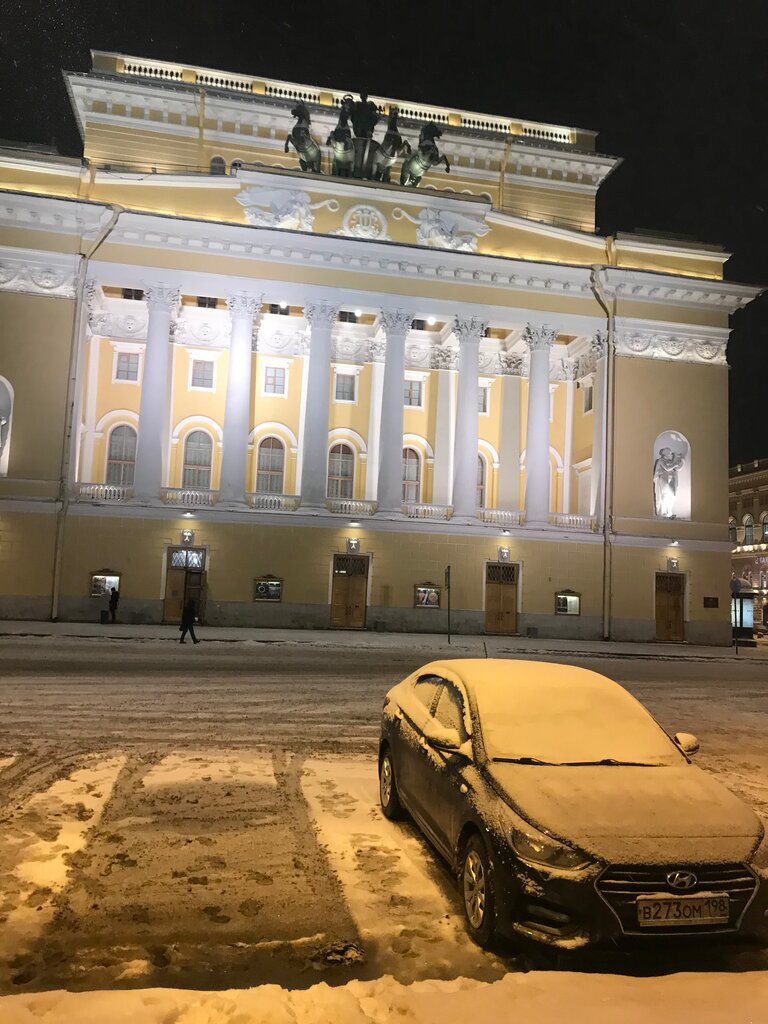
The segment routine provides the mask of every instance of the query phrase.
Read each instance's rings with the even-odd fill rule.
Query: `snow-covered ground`
[[[181,651],[159,641],[12,640],[0,644],[0,987],[0,1021],[201,1024],[298,1021],[466,1020],[470,1011],[533,1020],[647,1021],[653,1005],[670,1020],[685,1016],[701,1021],[768,1022],[765,953],[721,954],[649,968],[692,972],[654,978],[521,971],[526,964],[511,947],[485,954],[468,940],[450,875],[411,826],[386,822],[377,808],[375,753],[383,695],[392,683],[444,651],[406,647],[391,650],[213,643]],[[768,670],[757,663],[600,661],[596,668],[621,680],[669,729],[695,731],[703,744],[699,762],[768,817]],[[617,969],[606,961],[589,971]]]

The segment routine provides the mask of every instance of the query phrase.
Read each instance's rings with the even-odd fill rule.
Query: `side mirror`
[[[437,749],[450,752],[459,751],[462,745],[460,736],[458,730],[444,726],[432,719],[424,725],[424,736],[427,742],[432,746]]]
[[[692,734],[682,732],[678,732],[673,737],[674,741],[686,756],[691,756],[697,753],[701,747],[696,736]]]

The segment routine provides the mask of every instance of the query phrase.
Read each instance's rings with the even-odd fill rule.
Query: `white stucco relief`
[[[423,208],[416,217],[399,207],[392,212],[395,220],[405,219],[417,225],[417,244],[456,251],[473,252],[477,250],[477,239],[487,234],[491,230],[482,217],[475,217],[445,209]]]
[[[333,212],[339,211],[339,202],[331,199],[313,203],[308,193],[300,190],[273,188],[252,187],[243,190],[235,198],[244,208],[248,223],[254,226],[303,231],[312,231],[314,221],[314,211],[321,208],[327,208]]]

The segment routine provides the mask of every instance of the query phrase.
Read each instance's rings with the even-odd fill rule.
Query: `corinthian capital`
[[[557,330],[545,324],[539,325],[533,325],[529,323],[525,329],[524,336],[524,340],[529,352],[544,350],[549,350],[554,342],[557,334]]]
[[[168,312],[173,312],[180,299],[180,292],[178,288],[171,287],[161,284],[152,285],[144,289],[144,294],[149,309],[162,310]]]
[[[229,295],[226,299],[227,303],[232,319],[240,318],[251,319],[260,307],[262,302],[262,296],[258,296],[244,292]]]
[[[454,321],[454,332],[462,343],[473,341],[478,341],[483,337],[488,326],[488,322],[478,320],[474,317],[468,318],[464,318],[457,316]]]
[[[380,318],[381,324],[387,335],[400,333],[405,334],[411,327],[413,320],[413,312],[400,308],[383,310]]]
[[[304,311],[305,318],[310,324],[312,328],[332,328],[337,319],[340,307],[326,302],[307,304]]]
[[[598,330],[590,341],[590,352],[595,360],[602,358],[607,352],[608,344],[606,332]]]

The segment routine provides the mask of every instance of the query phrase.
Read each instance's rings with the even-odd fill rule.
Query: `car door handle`
[[[427,744],[426,739],[422,736],[420,736],[418,741],[420,746],[424,748],[428,745]]]

